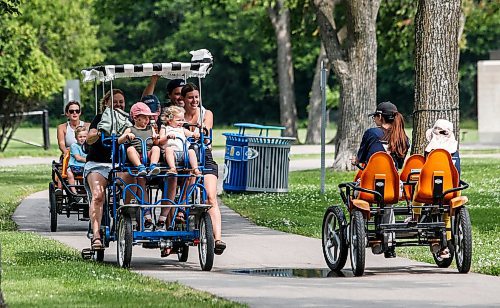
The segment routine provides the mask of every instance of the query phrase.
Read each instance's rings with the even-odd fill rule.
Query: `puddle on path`
[[[278,268],[268,268],[266,269],[240,269],[230,271],[236,274],[242,274],[262,276],[281,277],[291,278],[295,277],[302,278],[324,278],[347,277],[353,277],[352,271],[345,271],[335,272],[328,269],[316,269],[312,268],[308,269]]]

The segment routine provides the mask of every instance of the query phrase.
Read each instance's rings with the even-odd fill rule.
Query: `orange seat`
[[[383,200],[380,200],[380,204],[394,204],[398,202],[399,198],[399,176],[393,160],[391,156],[385,152],[377,152],[371,156],[367,164],[360,177],[360,187],[378,192],[383,195]],[[378,203],[375,194],[360,191],[359,195],[357,199],[365,201],[369,203]],[[357,201],[352,203],[356,204]]]
[[[419,175],[414,174],[409,178],[411,172],[416,171],[420,171],[425,163],[425,159],[423,155],[419,154],[414,154],[409,157],[406,161],[403,167],[399,179],[404,183],[410,181],[414,182],[418,181]],[[409,201],[413,199],[414,186],[410,185],[404,185],[404,195],[402,195],[400,199]]]
[[[62,161],[62,168],[61,172],[62,178],[67,178],[67,170],[69,163],[70,155],[70,151],[68,148],[64,153]]]
[[[414,201],[422,203],[434,204],[440,200],[438,200],[441,194],[446,190],[458,187],[459,183],[459,175],[457,170],[453,163],[450,153],[443,149],[434,149],[428,156],[422,168],[418,182],[418,185],[415,194]],[[453,192],[444,196],[442,200],[443,204],[448,204],[454,198],[460,196],[459,192]]]
[[[363,171],[363,169],[362,169],[358,169],[358,170],[355,176],[354,181],[354,182],[358,181],[359,177],[360,178]],[[362,168],[364,168],[366,165],[367,164],[361,163],[360,164]]]

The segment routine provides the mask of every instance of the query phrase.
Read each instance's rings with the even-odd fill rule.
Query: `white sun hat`
[[[426,152],[430,152],[435,149],[443,149],[447,151],[451,154],[455,153],[458,149],[458,143],[454,136],[453,129],[453,125],[450,121],[443,119],[439,119],[435,122],[434,126],[426,131],[426,139],[430,142],[425,149]]]

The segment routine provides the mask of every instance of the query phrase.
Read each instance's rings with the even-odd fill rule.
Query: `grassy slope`
[[[11,307],[119,307],[159,306],[164,307],[174,306],[179,307],[206,306],[225,307],[239,306],[238,304],[224,300],[203,292],[196,291],[176,283],[166,283],[139,275],[117,267],[83,260],[78,251],[67,247],[56,241],[47,239],[35,234],[15,231],[15,225],[10,218],[17,205],[24,196],[47,187],[50,175],[48,166],[29,166],[31,167],[0,168],[0,240],[2,244],[2,290],[6,303]],[[35,212],[32,219],[36,219]]]
[[[223,194],[223,203],[260,225],[288,232],[321,238],[321,231],[322,217],[327,206],[341,203],[336,187],[338,183],[352,180],[354,172],[327,172],[327,191],[323,197],[319,192],[319,182],[320,174],[318,170],[309,171],[292,172],[290,176],[290,192],[286,194]],[[474,248],[472,269],[477,272],[495,275],[500,275],[500,226],[497,221],[500,216],[500,159],[473,159],[463,158],[462,163],[462,178],[470,184],[470,188],[463,193],[470,199],[468,206],[472,219]],[[399,254],[423,261],[434,263],[427,247],[403,248],[398,250]]]

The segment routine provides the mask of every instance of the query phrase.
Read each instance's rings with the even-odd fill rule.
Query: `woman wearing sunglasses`
[[[77,142],[74,130],[80,126],[84,126],[88,130],[90,124],[80,120],[81,111],[81,107],[79,102],[75,101],[71,101],[66,104],[65,109],[65,114],[68,120],[67,122],[62,124],[58,125],[57,130],[57,136],[59,148],[62,154],[69,148],[72,144]]]

